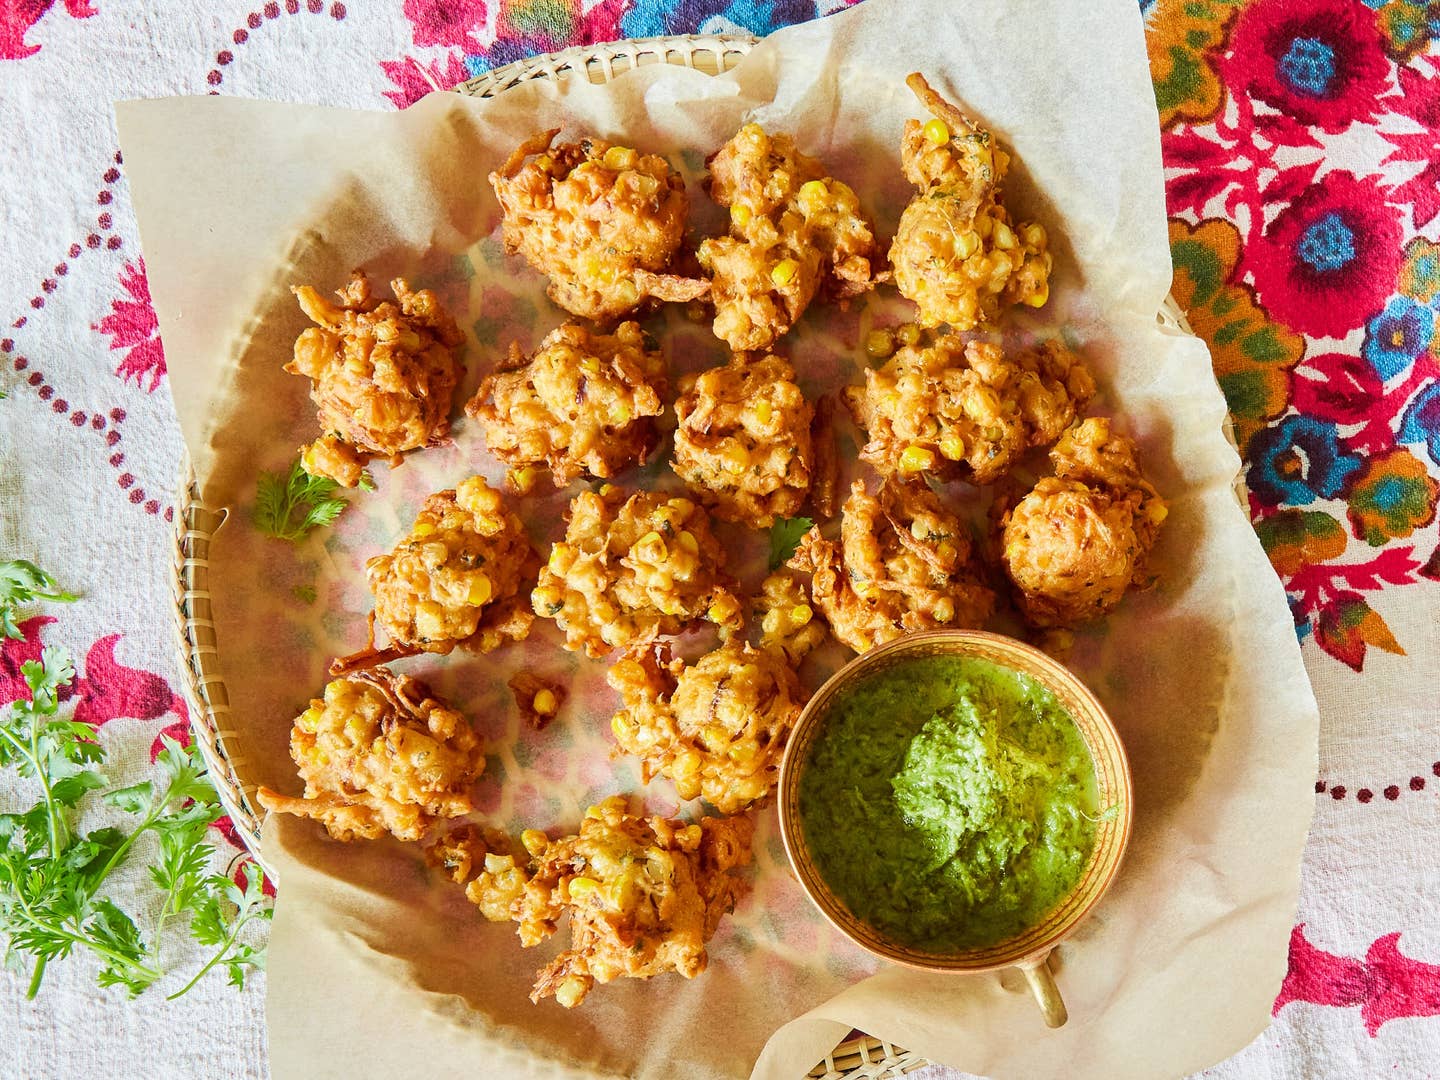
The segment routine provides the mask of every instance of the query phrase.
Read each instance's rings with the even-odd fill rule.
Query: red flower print
[[[397,89],[393,91],[386,91],[384,95],[399,108],[407,108],[431,92],[449,90],[470,77],[460,55],[452,51],[444,60],[425,64],[412,57],[394,61],[381,61],[379,65]]]
[[[1380,308],[1392,289],[1402,259],[1399,211],[1385,201],[1375,181],[1339,171],[1325,175],[1281,212],[1260,237],[1253,234],[1245,256],[1260,300],[1271,316],[1298,331],[1317,337],[1342,337]]]
[[[1314,946],[1304,937],[1304,923],[1292,928],[1288,972],[1272,1011],[1276,1015],[1289,1002],[1300,1001],[1335,1007],[1360,1007],[1361,1020],[1372,1039],[1386,1022],[1397,1019],[1440,1015],[1440,966],[1404,956],[1398,949],[1399,931],[1375,939],[1362,961],[1329,953]]]
[[[1230,57],[1226,62],[1226,80],[1233,91],[1263,101],[1301,124],[1339,133],[1358,120],[1374,119],[1377,99],[1386,89],[1391,64],[1384,55],[1375,13],[1356,0],[1312,0],[1300,5],[1288,0],[1262,0],[1245,9],[1235,26]]]
[[[30,701],[31,693],[21,671],[22,665],[27,662],[40,662],[42,651],[40,632],[42,627],[56,621],[53,617],[39,616],[19,622],[18,627],[22,636],[17,638],[0,637],[0,709],[14,701]]]
[[[119,282],[131,299],[111,300],[112,312],[91,328],[111,336],[110,349],[128,349],[126,354],[115,373],[127,382],[133,375],[138,385],[149,375],[148,391],[154,391],[167,369],[161,341],[158,335],[158,324],[152,304],[143,257],[137,265],[127,262],[119,277]]]
[[[1379,132],[1394,148],[1382,164],[1401,162],[1422,162],[1425,166],[1412,177],[1391,189],[1389,195],[1397,204],[1412,204],[1416,228],[1425,228],[1440,215],[1440,76],[1440,63],[1433,57],[1425,57],[1430,71],[1418,70],[1414,67],[1402,67],[1398,73],[1402,97],[1387,99],[1392,111],[1414,121],[1422,130],[1416,133]]]
[[[98,640],[88,652],[85,663],[85,674],[74,682],[74,695],[78,700],[73,719],[97,727],[121,717],[150,720],[173,713],[183,721],[188,720],[188,711],[184,702],[161,676],[146,671],[129,668],[119,664],[114,655],[115,646],[122,635],[112,634]]]
[[[480,43],[473,35],[485,22],[487,8],[484,0],[405,0],[402,11],[411,24],[414,44],[418,46],[458,46],[469,52],[478,51]]]
[[[39,21],[53,6],[55,0],[11,0],[0,6],[0,60],[22,59],[39,51],[39,46],[26,44],[24,38],[29,29]],[[86,0],[65,0],[64,7],[68,14],[76,18],[87,18],[98,13]]]

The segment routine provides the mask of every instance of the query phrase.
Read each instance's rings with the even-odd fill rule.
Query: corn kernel
[[[798,262],[793,259],[787,258],[781,260],[771,271],[771,279],[775,285],[783,287],[794,279],[799,268]]]
[[[894,337],[891,331],[886,329],[875,329],[868,333],[865,340],[865,350],[868,356],[874,359],[884,359],[892,355],[895,349]]]
[[[789,615],[793,627],[801,627],[809,623],[813,615],[812,608],[806,604],[798,604],[791,608]]]
[[[958,550],[955,544],[949,540],[943,540],[937,545],[936,550],[937,555],[944,563],[952,563],[958,556]]]
[[[981,214],[974,219],[974,227],[982,239],[989,239],[993,230],[994,220],[989,214]]]
[[[563,595],[560,589],[553,586],[540,586],[533,590],[531,596],[532,606],[537,613],[544,615],[551,615],[554,609],[560,609],[563,605]]]
[[[1048,282],[1041,282],[1034,291],[1024,297],[1023,303],[1034,308],[1040,308],[1048,301],[1049,289]]]
[[[732,597],[724,600],[719,600],[712,604],[707,611],[706,616],[708,620],[717,624],[726,624],[737,612],[738,604]]]
[[[296,725],[300,730],[308,732],[314,732],[317,728],[323,710],[312,707],[306,710],[296,719]]]
[[[1150,521],[1157,525],[1163,522],[1168,517],[1169,509],[1164,503],[1157,500],[1152,502],[1146,509],[1146,515]]]
[[[553,158],[548,154],[543,154],[536,158],[535,164],[543,171],[549,172],[554,164]]]
[[[996,247],[1003,250],[1013,249],[1017,243],[1015,235],[1008,225],[1003,222],[996,222],[993,231],[993,240]]]
[[[572,899],[579,899],[593,893],[600,884],[593,879],[582,876],[577,876],[569,880],[568,885],[569,894]]]
[[[603,156],[604,163],[607,167],[617,171],[632,168],[636,160],[636,152],[632,149],[621,146],[611,146]]]
[[[956,235],[954,239],[956,253],[960,259],[967,259],[976,252],[980,246],[980,240],[974,231],[967,230]]]
[[[480,606],[488,602],[493,594],[492,585],[488,577],[482,574],[472,579],[467,595],[467,602],[472,606]]]
[[[940,440],[940,450],[944,457],[953,461],[959,461],[964,459],[966,451],[966,446],[964,438],[957,434],[951,434]]]
[[[699,549],[698,541],[692,533],[687,530],[681,532],[677,539],[678,546],[687,553],[693,556],[698,555]]]
[[[781,625],[781,616],[778,610],[773,609],[766,612],[762,620],[762,632],[766,635],[773,635],[779,632]]]
[[[598,374],[601,369],[601,364],[598,358],[588,356],[582,359],[581,364],[582,369],[590,374]]]
[[[484,858],[484,871],[490,873],[495,874],[514,867],[514,857],[487,852]]]
[[[698,773],[701,765],[700,755],[695,750],[687,750],[677,756],[672,767],[673,775],[677,777],[688,777]]]
[[[609,411],[609,419],[612,426],[622,426],[628,423],[632,418],[632,412],[628,405],[623,402],[611,404]]]
[[[628,737],[630,733],[630,725],[626,722],[624,714],[617,714],[612,717],[611,724],[612,733],[618,741],[624,742]]]
[[[652,530],[639,539],[634,545],[632,550],[651,561],[657,562],[666,558],[668,554],[668,549],[661,535],[656,531]]]
[[[412,535],[418,537],[423,537],[431,535],[436,532],[436,526],[427,522],[417,522],[412,529]]]
[[[722,451],[722,460],[724,468],[729,472],[737,474],[744,473],[750,464],[750,454],[736,442],[729,442]]]
[[[1040,249],[1046,245],[1047,235],[1043,226],[1037,223],[1028,223],[1021,227],[1021,234],[1026,244],[1034,248]]]
[[[900,455],[899,466],[901,473],[915,473],[929,470],[933,468],[935,463],[935,456],[933,452],[917,445],[911,445]]]
[[[762,424],[768,424],[773,415],[773,407],[768,400],[762,399],[755,404],[754,410],[757,420]]]
[[[938,622],[947,623],[953,620],[955,613],[953,602],[947,598],[937,601],[933,609],[933,614]]]
[[[507,476],[507,481],[512,488],[520,494],[525,494],[532,490],[539,475],[539,470],[533,466],[525,466],[520,468],[510,470]]]
[[[753,217],[753,213],[750,207],[746,203],[737,202],[731,206],[730,214],[732,223],[738,228],[744,228]]]
[[[588,991],[588,987],[584,978],[572,975],[568,977],[556,988],[555,995],[556,1000],[563,1008],[573,1008],[581,1002]]]
[[[639,302],[640,295],[638,287],[632,279],[619,282],[616,288],[617,297],[623,304],[632,305]]]
[[[532,700],[531,706],[534,712],[543,716],[551,716],[557,711],[558,701],[553,691],[543,688],[537,692]]]
[[[533,829],[526,829],[521,834],[521,842],[526,851],[533,856],[537,856],[547,848],[549,842],[547,834],[541,830]]]
[[[925,137],[932,143],[938,146],[948,141],[950,137],[950,132],[946,124],[938,119],[932,119],[925,123],[923,130]]]
[[[911,347],[917,345],[921,339],[921,330],[917,323],[909,323],[901,326],[897,331],[897,337],[904,346]]]

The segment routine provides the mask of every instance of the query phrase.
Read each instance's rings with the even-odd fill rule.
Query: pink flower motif
[[[164,678],[153,673],[123,666],[115,658],[114,651],[121,634],[112,634],[98,640],[86,654],[85,675],[76,679],[72,690],[78,700],[73,719],[97,727],[121,717],[151,721],[172,713],[184,721],[188,721],[188,711],[184,702]]]
[[[26,662],[41,662],[42,646],[40,631],[42,627],[56,621],[53,617],[37,616],[18,623],[21,638],[0,637],[0,708],[15,701],[31,701],[31,692],[23,676],[21,669]]]
[[[1423,129],[1418,133],[1383,131],[1378,133],[1395,148],[1381,164],[1400,162],[1421,162],[1425,165],[1417,174],[1389,191],[1393,202],[1412,205],[1417,229],[1427,227],[1440,213],[1440,64],[1434,57],[1426,57],[1431,70],[1426,72],[1408,66],[1400,69],[1399,80],[1402,97],[1386,99],[1393,112],[1415,121]]]
[[[25,58],[39,51],[40,46],[27,45],[24,40],[25,35],[53,6],[55,0],[11,0],[0,6],[0,60]],[[65,0],[64,7],[68,14],[76,18],[87,18],[98,13],[86,0]]]
[[[487,11],[485,0],[405,0],[402,10],[411,23],[414,44],[418,46],[458,46],[468,52],[479,51],[480,43],[473,35],[485,22]]]
[[[1391,292],[1402,260],[1399,210],[1386,202],[1375,180],[1337,171],[1330,173],[1296,197],[1260,237],[1253,234],[1245,256],[1261,303],[1276,319],[1301,332],[1317,337],[1341,337],[1365,322]]]
[[[1287,0],[1262,0],[1247,7],[1236,24],[1225,72],[1231,90],[1239,97],[1247,94],[1270,105],[1300,124],[1339,133],[1355,122],[1374,120],[1377,99],[1386,90],[1391,65],[1383,53],[1375,12],[1353,0],[1315,0],[1299,5]]]
[[[470,77],[460,54],[451,51],[443,60],[425,64],[413,57],[392,61],[381,61],[379,65],[397,89],[383,93],[398,108],[409,107],[431,92],[449,90]]]
[[[1376,939],[1369,947],[1363,961],[1326,952],[1306,940],[1303,923],[1292,929],[1289,956],[1289,969],[1272,1011],[1275,1015],[1290,1002],[1299,1001],[1340,1008],[1360,1006],[1360,1018],[1372,1039],[1386,1022],[1397,1019],[1440,1015],[1440,965],[1406,957],[1398,948],[1400,932],[1393,932]]]
[[[110,349],[128,349],[116,372],[126,382],[133,376],[139,386],[149,374],[148,391],[153,391],[166,371],[166,364],[150,293],[143,257],[137,266],[127,261],[118,280],[131,299],[111,300],[112,312],[91,328],[111,336]]]

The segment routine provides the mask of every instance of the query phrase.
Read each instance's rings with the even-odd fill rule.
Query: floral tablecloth
[[[1440,1058],[1440,787],[1437,497],[1440,493],[1440,47],[1440,5],[1417,0],[1142,0],[1167,170],[1176,297],[1210,347],[1245,459],[1254,524],[1286,589],[1323,714],[1316,811],[1286,976],[1269,1029],[1247,1050],[1209,1072],[1219,1077],[1429,1076]],[[0,7],[0,184],[4,208],[0,292],[0,556],[37,559],[85,599],[28,619],[0,655],[0,703],[21,693],[17,667],[45,642],[64,645],[80,660],[74,716],[97,725],[120,766],[143,774],[159,733],[184,730],[169,623],[168,550],[180,442],[109,106],[115,98],[210,92],[399,109],[431,90],[529,54],[627,36],[745,30],[759,34],[835,10],[833,0],[351,0],[176,5],[150,0],[10,0]],[[261,982],[238,995],[215,979],[174,1004],[153,993],[136,1005],[95,989],[85,960],[53,966],[40,1001],[26,1004],[22,978],[0,974],[0,1075],[264,1076]],[[241,857],[221,828],[215,838],[222,864]]]

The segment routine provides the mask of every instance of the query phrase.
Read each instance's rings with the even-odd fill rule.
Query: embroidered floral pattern
[[[133,376],[138,386],[149,380],[148,391],[153,391],[166,373],[166,363],[158,329],[158,323],[152,304],[143,258],[136,263],[126,262],[119,276],[119,283],[128,295],[128,299],[111,300],[111,312],[91,328],[111,337],[110,349],[114,350],[125,349],[125,355],[115,373],[128,382]]]

